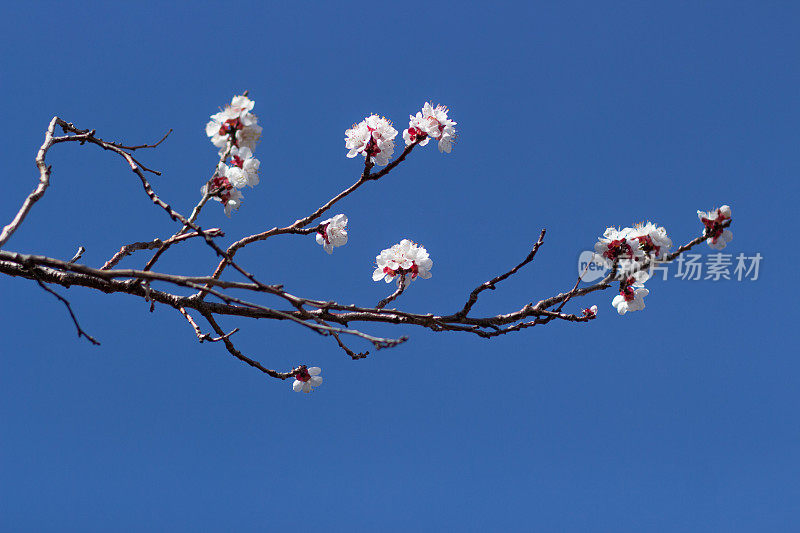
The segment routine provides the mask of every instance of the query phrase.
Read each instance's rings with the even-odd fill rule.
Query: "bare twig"
[[[542,229],[538,239],[531,251],[524,260],[509,271],[486,282],[475,288],[470,294],[467,301],[461,311],[455,314],[458,316],[466,316],[477,301],[480,293],[488,289],[494,290],[496,284],[506,279],[518,271],[533,260],[539,248],[542,244],[546,233],[546,229]]]
[[[351,359],[356,360],[365,358],[369,355],[369,351],[361,352],[357,353],[350,349],[341,339],[338,333],[334,332],[331,332],[331,336],[334,338],[338,345]],[[324,325],[328,325],[321,319],[317,317],[312,315],[312,318],[320,324]],[[302,311],[302,306],[298,304],[297,308]]]
[[[131,243],[122,247],[119,251],[101,267],[101,270],[107,270],[112,268],[118,264],[124,258],[130,255],[135,251],[139,250],[156,249],[166,242],[157,238],[152,241]],[[188,239],[199,236],[199,233],[195,232],[171,238],[173,244]],[[206,234],[213,237],[220,237],[225,235],[220,228],[213,228],[205,231]]]
[[[268,375],[275,378],[284,380],[297,374],[298,368],[288,372],[279,372],[265,367],[258,362],[249,358],[236,349],[230,338],[230,334],[226,335],[222,329],[217,323],[213,316],[209,313],[202,313],[213,329],[220,337],[229,353],[238,359]]]
[[[376,309],[380,309],[384,308],[387,304],[394,300],[402,294],[405,290],[407,281],[405,273],[401,273],[398,282],[398,286],[395,292],[390,295],[379,302],[375,307]]]
[[[179,307],[178,310],[187,320],[193,328],[200,343],[205,341],[212,342],[218,342],[228,338],[240,330],[239,328],[235,328],[230,332],[218,337],[212,337],[210,333],[203,333],[197,324],[183,307]]]
[[[349,356],[354,360],[362,359],[367,357],[370,352],[368,351],[360,352],[356,352],[352,350],[347,346],[343,342],[340,337],[337,333],[332,333],[332,335],[341,349]]]
[[[126,150],[134,151],[138,149],[153,148],[157,147],[174,131],[171,127],[163,136],[160,140],[153,144],[145,144],[133,146],[128,146],[117,143],[109,142],[109,144],[121,149]]]
[[[37,277],[34,275],[34,279],[42,289],[54,296],[65,305],[72,320],[76,328],[78,337],[84,336],[92,345],[100,345],[100,342],[83,330],[79,324],[77,319],[72,309],[69,301],[51,289]]]
[[[153,256],[143,268],[146,271],[151,269],[164,251],[166,251],[171,245],[193,237],[199,236],[201,233],[196,232],[192,233],[175,234],[165,241],[161,242],[158,238],[159,243],[157,252]],[[212,237],[224,236],[224,234],[219,228],[213,228],[215,229],[205,231],[205,235]]]
[[[74,263],[78,261],[86,251],[84,247],[80,245],[76,253],[69,262]]]
[[[568,297],[563,301],[561,303],[558,308],[555,309],[555,312],[560,312],[566,304],[571,298],[575,291],[578,287],[584,275],[588,272],[589,266],[592,262],[588,262],[582,273],[578,277],[575,284],[570,292]],[[612,270],[616,270],[616,261]]]
[[[45,162],[45,157],[47,152],[54,142],[54,131],[58,118],[54,117],[51,121],[45,133],[45,140],[38,151],[35,161],[40,174],[39,179],[39,183],[32,193],[28,195],[26,199],[12,221],[7,225],[3,229],[0,233],[0,249],[5,244],[22,223],[34,204],[43,196],[49,185],[51,169]]]

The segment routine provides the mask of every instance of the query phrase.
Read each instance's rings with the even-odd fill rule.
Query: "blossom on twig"
[[[649,294],[649,290],[644,288],[634,288],[634,284],[629,284],[625,282],[621,282],[620,293],[612,300],[612,304],[621,316],[628,312],[641,310],[645,308],[644,297]]]
[[[220,163],[218,171],[210,181],[201,187],[201,193],[205,195],[210,192],[214,193],[212,197],[213,199],[222,203],[226,216],[230,217],[233,210],[237,210],[240,207],[243,196],[239,190],[233,187],[229,179],[226,174],[230,168],[225,165]]]
[[[430,102],[426,102],[421,111],[414,116],[410,116],[409,128],[403,131],[403,135],[406,145],[410,145],[420,139],[419,146],[425,146],[431,138],[438,141],[438,148],[440,152],[451,153],[452,145],[456,139],[456,132],[454,127],[457,123],[448,117],[448,107],[439,104],[434,108]]]
[[[245,96],[234,96],[230,104],[221,111],[211,116],[211,120],[206,124],[206,134],[211,138],[211,142],[220,149],[220,152],[224,151],[229,140],[231,140],[234,146],[245,147],[255,150],[255,146],[261,135],[262,129],[257,123],[257,116],[251,112],[255,104],[254,101]]]
[[[354,124],[351,129],[346,130],[346,147],[349,151],[347,157],[352,158],[359,154],[369,157],[372,163],[382,166],[386,166],[394,151],[394,139],[398,132],[386,118],[374,114],[367,117],[358,124]]]
[[[259,183],[258,171],[260,166],[260,161],[254,157],[251,149],[246,146],[241,146],[237,147],[233,147],[230,154],[231,161],[230,170],[227,175],[233,186],[237,188],[243,188],[245,185],[253,187]]]
[[[667,235],[665,228],[656,226],[654,223],[648,221],[646,224],[641,223],[636,225],[632,228],[627,228],[629,240],[638,242],[639,249],[646,255],[655,260],[661,259],[668,254],[669,250],[672,246],[672,241]]]
[[[347,225],[348,221],[347,217],[343,214],[339,214],[331,218],[325,220],[321,222],[316,234],[316,242],[321,245],[328,254],[332,254],[333,248],[345,245],[348,241]]]
[[[292,385],[293,390],[296,392],[301,392],[310,393],[312,389],[322,384],[323,378],[318,375],[322,372],[320,367],[306,367],[305,365],[301,365],[295,375],[295,380]]]
[[[618,228],[610,227],[605,230],[603,235],[594,246],[596,253],[604,258],[609,265],[615,261],[624,260],[633,261],[637,261],[645,255],[634,236],[632,228],[616,229]]]
[[[413,280],[418,276],[428,280],[431,276],[430,270],[433,264],[426,249],[422,246],[404,238],[401,242],[388,249],[384,249],[376,259],[377,266],[372,275],[374,281],[384,280],[388,283],[400,274],[411,274],[405,278]],[[400,277],[396,282],[400,283]]]
[[[698,217],[705,226],[705,235],[708,237],[706,241],[709,246],[713,249],[720,250],[724,249],[728,243],[732,240],[733,236],[731,231],[722,227],[724,223],[731,220],[731,209],[728,205],[724,205],[718,209],[706,212],[698,210],[697,213]]]

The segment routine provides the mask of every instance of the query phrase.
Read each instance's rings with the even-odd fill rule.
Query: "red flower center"
[[[372,157],[376,155],[382,151],[377,147],[377,143],[374,137],[375,136],[371,136],[365,148],[365,150],[367,157]],[[370,128],[371,131],[375,131],[373,130]]]
[[[626,301],[631,301],[635,299],[635,291],[632,284],[636,281],[634,277],[630,277],[620,282],[620,293]]]
[[[322,225],[317,231],[317,233],[323,237],[325,243],[330,244],[330,241],[327,233],[327,229],[330,224],[331,223],[329,223]]]
[[[649,235],[636,237],[639,241],[640,248],[646,253],[655,252],[656,256],[660,254],[660,246],[656,246]]]
[[[235,134],[235,131],[243,129],[243,125],[238,117],[234,119],[229,119],[222,123],[219,131],[219,135]]]
[[[410,268],[398,268],[396,271],[387,266],[383,268],[383,272],[392,276],[399,274],[411,274],[411,278],[414,279],[418,276],[419,270],[418,266],[413,260]]]
[[[306,366],[301,366],[298,372],[295,376],[295,378],[299,381],[303,382],[307,382],[309,381],[311,377],[308,371]]]
[[[408,130],[409,137],[412,142],[415,142],[418,138],[421,140],[427,137],[427,133],[424,132],[420,129],[416,127],[410,127]]]
[[[628,286],[623,289],[622,289],[620,293],[621,293],[626,301],[631,301],[635,299],[635,293],[634,289],[630,286]]]
[[[617,240],[617,239],[611,241],[603,255],[611,260],[621,257],[624,255],[631,257],[633,254],[630,246],[627,242],[625,238]]]
[[[722,213],[720,209],[718,209],[716,215],[717,215],[715,219],[711,219],[703,217],[701,220],[706,229],[707,236],[711,238],[713,243],[720,237],[724,230],[722,224],[728,220],[729,218]]]
[[[210,180],[208,190],[212,191],[220,189],[216,194],[226,204],[230,198],[230,191],[233,189],[227,177],[216,175]]]

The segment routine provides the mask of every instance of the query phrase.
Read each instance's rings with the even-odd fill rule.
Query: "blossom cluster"
[[[640,261],[646,257],[659,260],[664,257],[672,246],[672,241],[667,235],[665,228],[657,226],[651,222],[637,224],[633,227],[628,227],[621,229],[609,227],[595,245],[595,252],[606,260],[608,264]]]
[[[213,144],[218,147],[221,160],[212,179],[200,189],[203,195],[212,194],[214,199],[224,205],[225,214],[230,217],[232,211],[239,208],[243,195],[239,190],[246,186],[253,187],[259,183],[258,171],[260,166],[260,161],[252,156],[263,129],[257,123],[257,116],[251,112],[256,102],[243,95],[233,97],[230,105],[223,110],[211,116],[206,128],[206,134],[210,137]]]
[[[650,271],[642,268],[647,260],[650,264],[667,260],[672,243],[663,227],[648,223],[620,229],[609,227],[595,245],[595,252],[610,266],[616,266],[617,278],[620,282],[620,293],[612,300],[612,304],[621,315],[631,311],[643,310],[645,306],[644,297],[649,294],[649,290],[644,288],[644,284],[650,277]],[[710,211],[697,211],[698,217],[704,225],[704,236],[708,245],[713,249],[722,250],[732,239],[732,232],[723,226],[731,222],[731,211],[730,206],[724,205],[718,209]]]
[[[595,252],[605,260],[608,265],[616,265],[620,286],[620,293],[613,299],[612,304],[620,315],[645,308],[644,297],[650,293],[643,287],[649,276],[648,271],[639,269],[645,259],[656,261],[664,259],[673,245],[665,229],[650,222],[620,229],[609,227],[595,245]]]
[[[375,282],[383,279],[388,283],[397,277],[397,283],[399,287],[402,278],[413,280],[419,277],[427,280],[432,276],[430,272],[433,262],[425,248],[407,239],[403,239],[397,244],[388,249],[384,249],[376,258],[376,268],[373,273],[372,277]]]
[[[438,141],[438,148],[440,152],[451,153],[452,145],[456,139],[456,132],[454,127],[457,123],[448,117],[448,107],[439,104],[434,108],[431,103],[426,102],[421,111],[410,117],[409,128],[404,131],[403,136],[407,146],[418,141],[420,146],[425,146],[431,138]]]
[[[394,152],[394,140],[398,133],[389,120],[376,114],[372,114],[345,131],[345,147],[349,150],[346,157],[352,158],[360,154],[367,158],[370,163],[382,166],[386,166]],[[437,140],[439,151],[450,153],[456,138],[455,122],[448,117],[448,108],[441,105],[434,106],[427,101],[420,112],[410,116],[409,127],[402,133],[406,146],[414,144],[425,147],[431,139]]]
[[[732,240],[733,236],[730,230],[723,228],[723,224],[731,220],[731,209],[728,205],[724,205],[718,209],[706,212],[698,210],[697,213],[698,217],[705,227],[706,242],[712,249],[721,250]]]
[[[211,116],[211,120],[206,124],[206,133],[214,145],[220,149],[220,157],[224,154],[229,141],[235,146],[248,148],[253,152],[262,132],[262,127],[257,124],[257,116],[252,111],[256,102],[243,95],[232,97],[231,103],[221,111]]]
[[[347,157],[352,158],[359,154],[364,155],[371,163],[383,166],[387,165],[394,152],[394,138],[399,134],[388,119],[372,114],[351,128],[345,131],[345,141],[346,147],[349,151]]]

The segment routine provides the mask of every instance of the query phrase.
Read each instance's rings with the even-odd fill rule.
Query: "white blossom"
[[[394,151],[394,139],[398,132],[387,119],[374,114],[367,117],[362,121],[346,131],[346,147],[349,151],[347,157],[352,158],[360,153],[366,157],[370,157],[370,161],[381,166],[386,166]]]
[[[295,392],[303,392],[308,393],[312,391],[312,388],[317,387],[322,384],[323,378],[318,375],[322,372],[320,367],[307,367],[303,364],[300,368],[295,377],[292,387]]]
[[[377,266],[372,275],[374,281],[385,280],[388,284],[396,277],[399,286],[401,274],[411,274],[405,278],[412,280],[419,276],[424,279],[429,279],[431,275],[430,270],[433,266],[433,262],[425,248],[404,238],[401,242],[388,249],[384,249],[376,259]]]
[[[425,146],[431,138],[438,141],[438,148],[440,152],[450,153],[456,138],[456,132],[454,127],[457,123],[448,117],[448,107],[439,104],[434,108],[430,102],[426,102],[421,111],[414,116],[410,116],[409,127],[402,134],[407,146],[421,138],[419,146]]]
[[[706,242],[713,249],[717,250],[721,250],[725,248],[729,242],[731,242],[733,238],[733,235],[731,231],[725,228],[717,237],[708,238]]]
[[[244,145],[240,147],[233,147],[230,154],[231,160],[231,164],[227,175],[233,186],[237,188],[242,188],[246,185],[253,187],[259,183],[259,179],[258,172],[260,164],[259,160],[253,157],[252,150]]]
[[[237,167],[229,166],[224,163],[219,163],[216,172],[216,176],[227,179],[226,185],[239,188],[244,185],[243,172]]]
[[[403,131],[403,137],[407,146],[410,145],[420,139],[419,146],[425,146],[430,142],[430,137],[426,130],[427,123],[423,120],[422,113],[418,112],[416,116],[410,115],[409,127]]]
[[[238,95],[233,97],[230,106],[231,112],[238,112],[240,117],[245,115],[249,113],[253,110],[255,104],[254,101],[243,95]]]
[[[631,273],[627,273],[631,271],[622,271],[626,276],[627,274],[626,283],[634,287],[644,287],[645,282],[650,279],[651,275],[648,270],[641,269]]]
[[[610,226],[598,240],[594,247],[596,253],[604,258],[608,265],[612,264],[614,260],[620,260],[637,261],[645,255],[635,237],[633,228],[618,229]]]
[[[255,104],[252,100],[245,96],[234,96],[230,104],[221,111],[211,116],[211,120],[206,124],[206,134],[211,138],[211,142],[223,152],[233,133],[233,146],[245,146],[253,150],[261,135],[262,129],[257,123],[257,116],[251,112]]]
[[[628,230],[628,239],[638,241],[639,249],[651,258],[657,260],[662,259],[668,254],[669,250],[672,246],[672,241],[667,235],[665,228],[656,226],[654,223],[648,221],[646,224],[638,224]]]
[[[206,184],[201,187],[201,193],[205,196],[209,190],[219,190],[212,198],[216,201],[223,203],[224,209],[226,216],[230,217],[233,210],[239,210],[243,196],[239,190],[232,186],[227,175],[228,168],[225,164],[220,164],[217,174]]]
[[[229,192],[227,196],[224,200],[224,211],[226,215],[230,218],[232,210],[238,210],[241,204],[243,197],[242,193],[238,189],[232,188]]]
[[[712,249],[721,250],[733,239],[733,235],[731,231],[722,227],[723,224],[731,220],[731,209],[728,205],[724,205],[718,209],[706,212],[698,210],[697,213],[698,217],[705,226],[707,238],[706,242]]]
[[[589,308],[583,309],[583,315],[588,318],[595,318],[597,314],[598,310],[598,309],[597,305],[594,305]]]
[[[262,135],[263,128],[254,121],[251,123],[246,123],[243,120],[243,127],[236,131],[236,146],[249,148],[251,151],[255,151],[256,146]],[[255,115],[248,115],[251,117],[255,120]],[[219,151],[222,152],[223,148]]]
[[[334,247],[339,247],[345,245],[348,241],[348,235],[346,227],[348,222],[347,217],[343,214],[339,214],[331,218],[325,220],[320,223],[320,227],[317,231],[316,236],[316,242],[321,245],[328,254],[332,254]]]
[[[627,312],[629,312],[641,310],[645,308],[644,297],[649,294],[649,290],[644,288],[638,288],[634,289],[632,286],[628,286],[623,290],[612,301],[612,307],[613,305],[621,316]]]

